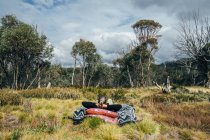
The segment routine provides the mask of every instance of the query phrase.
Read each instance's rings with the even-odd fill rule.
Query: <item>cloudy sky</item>
[[[81,38],[91,41],[96,45],[99,54],[101,54],[105,63],[111,63],[113,59],[118,57],[117,53],[121,50],[126,48],[126,47],[135,37],[131,25],[141,19],[152,19],[160,23],[164,26],[160,32],[163,35],[159,42],[160,49],[155,56],[156,63],[160,63],[166,61],[173,60],[174,50],[173,43],[177,35],[176,27],[177,29],[178,18],[181,14],[191,12],[194,10],[198,10],[203,14],[208,16],[210,12],[209,8],[210,4],[209,0],[0,0],[0,17],[1,17],[7,14],[14,14],[21,20],[29,24],[38,26],[40,32],[45,34],[54,47],[54,58],[51,62],[65,66],[70,66],[73,62],[70,53],[73,44]]]

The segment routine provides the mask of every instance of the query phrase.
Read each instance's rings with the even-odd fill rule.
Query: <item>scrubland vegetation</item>
[[[210,90],[201,87],[179,88],[175,89],[171,94],[162,94],[159,89],[155,87],[130,89],[110,89],[94,88],[90,87],[81,89],[77,88],[58,88],[44,89],[18,90],[18,91],[7,89],[0,90],[0,99],[1,103],[0,112],[0,139],[21,139],[25,140],[32,139],[71,139],[75,140],[92,139],[116,140],[127,139],[202,139],[207,140],[210,136],[210,114],[209,110],[210,106]],[[83,100],[88,100],[95,101],[98,93],[103,93],[112,98],[115,103],[126,103],[132,105],[136,110],[136,114],[139,120],[138,122],[128,124],[121,126],[106,123],[99,119],[95,118],[88,118],[78,125],[73,125],[71,118],[73,114],[73,111],[80,107]]]
[[[102,60],[102,56],[98,53],[97,46],[93,42],[83,39],[76,41],[73,46],[69,46],[69,56],[73,57],[72,67],[63,67],[58,64],[51,64],[51,60],[53,56],[53,46],[44,34],[40,34],[36,26],[30,25],[21,21],[14,15],[6,15],[0,19],[0,139],[9,140],[9,139],[16,140],[60,140],[64,139],[71,140],[125,140],[129,139],[140,140],[162,140],[166,139],[201,140],[210,140],[210,33],[208,20],[197,13],[193,13],[186,18],[183,18],[178,25],[179,33],[177,40],[174,43],[179,56],[175,61],[167,62],[160,64],[155,64],[155,54],[159,49],[159,39],[162,35],[158,33],[162,27],[160,23],[150,19],[141,19],[131,26],[134,32],[136,38],[128,44],[126,49],[118,53],[120,56],[108,64]],[[115,103],[128,104],[134,107],[138,118],[137,123],[131,123],[121,126],[110,124],[96,118],[88,118],[78,125],[73,125],[72,118],[73,112],[81,106],[81,102],[85,100],[91,101],[95,101],[99,93],[105,94],[108,98],[112,98]]]

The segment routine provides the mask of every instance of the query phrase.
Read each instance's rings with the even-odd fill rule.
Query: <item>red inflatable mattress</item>
[[[96,117],[102,119],[107,122],[114,124],[117,124],[118,122],[118,118],[117,120],[118,116],[118,113],[103,109],[95,108],[91,108],[86,110],[86,115],[84,116],[89,117]]]

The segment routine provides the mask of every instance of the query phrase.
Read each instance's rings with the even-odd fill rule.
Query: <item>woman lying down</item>
[[[82,102],[82,106],[74,112],[73,118],[74,124],[79,124],[84,118],[89,117],[97,117],[102,119],[106,121],[105,122],[122,125],[129,122],[134,122],[136,121],[135,110],[132,106],[125,104],[113,104],[112,100],[110,99],[109,98],[106,102],[106,97],[102,95],[99,95],[98,98],[98,102],[88,102],[86,101]]]
[[[85,102],[87,101],[82,102],[82,105],[86,108],[96,108],[107,109],[107,110],[116,112],[120,110],[122,107],[122,105],[120,104],[113,104],[112,100],[110,99],[106,100],[106,97],[102,95],[99,95],[98,97],[98,101],[97,103],[93,102]]]

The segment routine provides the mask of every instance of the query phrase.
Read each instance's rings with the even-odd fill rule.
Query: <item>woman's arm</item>
[[[88,102],[84,101],[83,103],[82,101],[82,105],[86,108],[97,108],[98,107],[96,103],[92,102]]]

